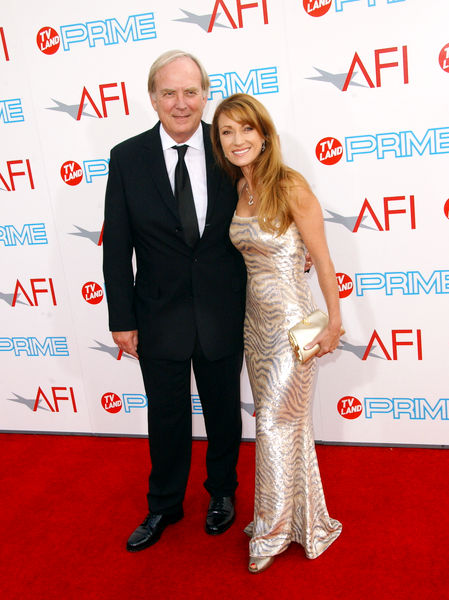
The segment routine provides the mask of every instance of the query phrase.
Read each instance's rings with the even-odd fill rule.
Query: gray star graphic
[[[241,405],[242,409],[246,412],[251,416],[255,416],[254,415],[255,408],[253,403],[246,403],[242,402]]]
[[[321,75],[313,77],[308,77],[305,79],[313,80],[330,83],[336,87],[341,91],[343,87],[348,74],[346,73],[338,73],[334,74],[318,68],[316,67],[312,67]],[[357,74],[357,72],[353,72],[349,86],[368,87],[353,81],[354,78]]]
[[[324,210],[332,216],[324,218],[324,221],[340,224],[347,228],[349,231],[353,232],[358,218],[358,216],[354,216],[346,217],[332,211],[326,209]],[[377,231],[377,229],[363,224],[363,221],[368,217],[365,214],[362,218],[359,228],[364,228]]]
[[[101,233],[100,231],[89,231],[82,228],[78,226],[74,225],[78,230],[78,232],[69,232],[69,235],[72,235],[86,238],[93,242],[96,245],[98,245],[99,238]]]
[[[1,293],[0,291],[0,300],[4,301],[11,306],[12,306],[12,302],[14,297],[14,293],[9,294],[7,293]],[[20,304],[28,306],[30,305],[17,299],[21,296],[20,291],[17,295],[17,297],[16,304]]]
[[[366,346],[357,346],[350,343],[344,340],[340,340],[340,344],[337,348],[341,350],[350,352],[356,355],[360,359],[362,360],[364,355],[366,351]],[[373,345],[371,350],[368,355],[368,356],[385,360],[385,357],[376,355],[371,351],[378,347]]]
[[[98,343],[98,347],[88,347],[91,349],[110,354],[115,360],[117,360],[119,352],[119,350],[117,346],[109,346],[102,343],[97,340],[94,340],[97,345]],[[131,359],[134,358],[130,356],[123,352],[122,357],[123,358],[127,358]]]
[[[183,18],[173,19],[174,21],[190,23],[199,25],[204,31],[208,32],[209,27],[212,16],[212,14],[201,15],[197,15],[188,11],[183,9],[179,9],[187,16]],[[229,28],[229,27],[216,22],[219,17],[221,13],[217,13],[215,22],[214,23],[214,27],[218,27]]]
[[[18,395],[18,394],[14,393],[12,394],[16,397],[14,398],[7,398],[8,401],[15,402],[23,405],[27,407],[32,411],[33,411],[35,404],[36,400],[34,399],[28,399]],[[37,409],[49,411],[49,408],[45,407],[46,406],[41,406],[42,399],[39,399]]]
[[[73,105],[68,105],[56,100],[52,98],[50,99],[58,105],[54,107],[46,107],[46,110],[51,110],[68,113],[76,121],[79,109],[79,104]],[[84,110],[86,103],[83,106],[83,110],[81,114],[88,117],[99,118],[94,115],[84,112]]]

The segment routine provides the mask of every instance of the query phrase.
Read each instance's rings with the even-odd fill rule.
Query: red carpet
[[[218,537],[207,536],[202,528],[209,497],[203,489],[205,442],[195,442],[191,476],[184,507],[186,518],[167,529],[157,545],[135,555],[125,552],[126,538],[146,514],[147,444],[143,439],[1,434],[0,441],[2,464],[0,479],[1,498],[0,598],[7,600],[22,599],[189,599],[290,598],[345,600],[357,599],[440,600],[449,599],[449,560],[447,542],[449,527],[449,481],[447,463],[449,456],[446,450],[323,446],[317,448],[329,512],[343,523],[343,535],[320,557],[312,562],[304,557],[303,549],[294,543],[264,574],[252,575],[247,572],[247,539],[241,530],[251,518],[252,502],[254,444],[242,443],[236,522],[229,531]]]

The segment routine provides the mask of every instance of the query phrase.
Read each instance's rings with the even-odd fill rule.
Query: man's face
[[[180,57],[161,68],[157,73],[155,79],[155,92],[150,95],[151,102],[166,132],[179,144],[188,140],[199,126],[207,99],[201,87],[201,73],[196,63],[187,57]]]

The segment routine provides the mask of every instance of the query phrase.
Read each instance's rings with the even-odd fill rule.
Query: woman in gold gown
[[[338,347],[341,325],[337,280],[326,242],[320,205],[302,176],[282,163],[279,141],[272,120],[263,105],[247,94],[235,94],[224,100],[217,108],[212,122],[212,142],[218,163],[236,180],[239,198],[230,229],[231,240],[244,257],[248,274],[246,312],[244,334],[246,362],[256,410],[256,469],[254,519],[244,531],[251,537],[249,548],[249,572],[259,573],[271,565],[276,555],[286,550],[292,540],[303,545],[307,558],[317,558],[341,533],[341,524],[328,516],[315,450],[312,420],[312,387],[316,366],[316,357],[301,365],[296,359],[288,341],[288,329],[317,308],[304,275],[304,263],[307,249],[313,261],[329,315],[329,325],[309,345],[320,344],[318,358]]]

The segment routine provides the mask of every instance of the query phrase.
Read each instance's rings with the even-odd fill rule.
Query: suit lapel
[[[159,121],[149,132],[144,142],[143,149],[146,162],[148,166],[148,171],[162,199],[176,218],[179,219],[176,201],[172,190],[167,172],[162,146],[159,131]]]

